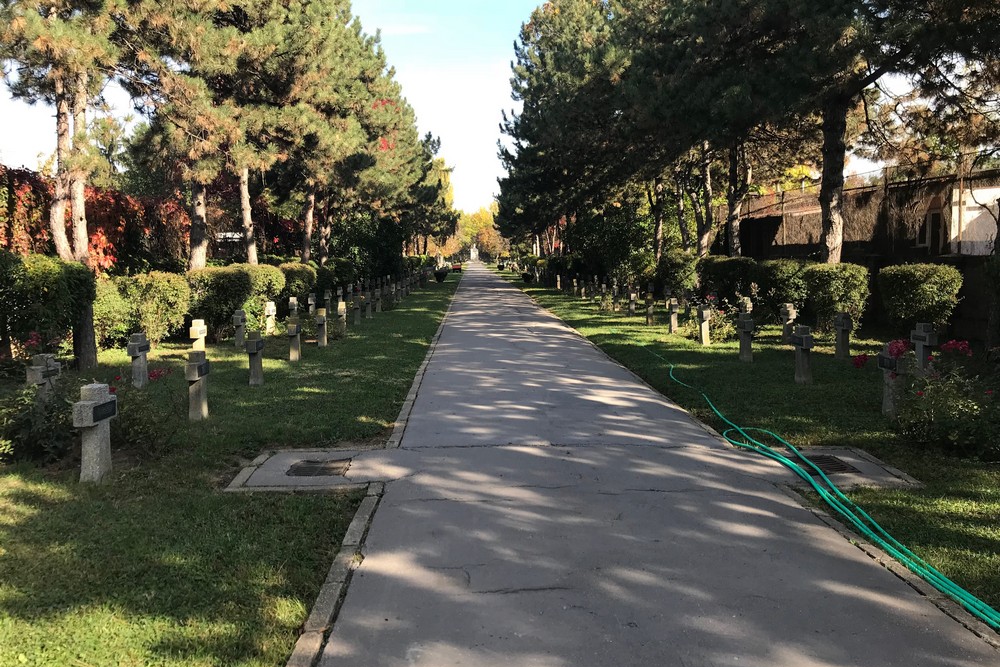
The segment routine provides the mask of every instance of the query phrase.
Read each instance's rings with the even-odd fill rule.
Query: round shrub
[[[247,327],[252,330],[260,327],[263,320],[264,307],[268,301],[279,301],[286,284],[285,273],[277,267],[265,265],[235,264],[228,267],[246,274],[250,281],[251,287],[250,295],[241,307],[247,318]],[[226,331],[228,332],[231,321],[226,326]]]
[[[308,294],[316,289],[317,277],[317,271],[310,266],[299,263],[291,262],[282,264],[279,268],[285,276],[285,287],[280,296],[278,305],[279,309],[286,309],[281,312],[286,312],[288,298],[295,297],[299,300],[300,308],[305,305]]]
[[[232,267],[211,267],[187,272],[187,277],[191,290],[191,304],[190,313],[193,318],[204,319],[209,330],[209,337],[213,340],[219,340],[231,324],[232,314],[243,306],[252,296],[252,282],[248,273]]]
[[[94,319],[95,333],[98,345],[103,349],[118,346],[125,340],[130,332],[130,326],[133,320],[133,310],[115,282],[107,279],[99,279],[96,283],[96,297],[94,303]]]
[[[662,290],[670,290],[675,297],[679,297],[689,290],[693,290],[697,282],[697,257],[692,253],[679,248],[673,248],[662,254],[656,270],[656,283]]]
[[[925,322],[940,325],[946,324],[958,303],[958,295],[963,283],[963,276],[955,267],[933,264],[911,264],[884,267],[878,274],[878,284],[884,309],[892,324],[902,330],[917,322]]]
[[[188,280],[182,275],[168,272],[152,271],[153,272],[118,279],[117,283],[130,308],[129,333],[144,332],[152,345],[157,345],[167,337],[178,330],[183,324],[191,302],[191,291]]]
[[[801,260],[787,259],[759,261],[757,268],[758,293],[755,302],[755,312],[760,311],[776,321],[779,316],[783,304],[792,303],[800,310],[804,307],[807,295],[807,287],[805,279],[805,270],[810,264]]]
[[[8,275],[13,276],[11,284],[5,288],[12,296],[5,308],[9,310],[8,325],[11,336],[16,340],[25,341],[32,337],[38,343],[30,352],[53,351],[69,333],[83,311],[95,298],[95,277],[87,267],[75,262],[64,262],[56,258],[34,254],[19,257],[21,269],[9,268]]]
[[[834,316],[839,312],[847,312],[852,318],[857,329],[864,313],[870,293],[868,268],[855,264],[843,263],[839,264],[811,264],[805,270],[803,276],[807,290],[806,308],[816,319],[817,327],[822,330],[830,330]]]
[[[709,256],[701,259],[698,263],[698,271],[700,290],[703,295],[714,293],[722,300],[734,304],[740,303],[742,298],[752,298],[756,281],[757,263],[752,258],[742,257],[723,257]]]

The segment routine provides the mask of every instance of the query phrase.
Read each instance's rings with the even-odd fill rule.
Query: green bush
[[[293,296],[297,298],[301,308],[305,306],[308,294],[316,290],[317,278],[317,271],[309,265],[291,262],[282,264],[279,268],[285,276],[285,287],[279,298],[278,308],[283,313],[287,313],[287,307],[288,299]]]
[[[262,327],[264,307],[268,301],[278,301],[285,288],[286,280],[284,272],[277,267],[266,265],[234,264],[230,268],[245,273],[250,280],[251,288],[250,296],[246,300],[241,307],[247,318],[247,326],[250,330]],[[226,331],[228,331],[231,321],[226,327]]]
[[[211,267],[187,272],[187,277],[191,290],[191,302],[190,313],[192,318],[204,319],[209,330],[209,337],[213,340],[219,340],[231,325],[232,314],[237,310],[242,308],[253,295],[253,285],[248,273],[232,267]]]
[[[757,270],[757,264],[754,259],[743,257],[723,257],[709,256],[701,259],[698,263],[698,272],[701,294],[706,295],[715,293],[719,299],[734,304],[739,304],[744,297],[754,299],[756,290]]]
[[[831,327],[834,316],[839,312],[848,312],[855,323],[855,328],[859,327],[870,293],[868,269],[859,265],[842,263],[840,264],[811,264],[805,269],[803,277],[807,288],[806,308],[816,319],[817,328],[828,331]]]
[[[10,301],[4,305],[8,312],[8,324],[11,336],[22,342],[32,339],[38,342],[29,352],[50,351],[55,350],[59,344],[70,332],[86,305],[93,302],[96,290],[94,275],[87,267],[75,262],[64,262],[56,258],[34,254],[18,258],[21,265],[20,270],[14,266],[15,261],[8,256],[3,262],[6,276],[4,280],[7,284],[3,289],[10,293]]]
[[[49,463],[63,458],[73,450],[77,441],[77,434],[72,423],[72,411],[67,405],[79,399],[79,382],[57,381],[46,400],[39,400],[37,387],[31,386],[8,393],[0,401],[0,463],[27,460]]]
[[[679,248],[673,248],[663,253],[656,269],[656,284],[662,290],[669,290],[676,298],[680,298],[688,291],[694,289],[697,281],[697,257],[692,253]]]
[[[330,258],[325,266],[318,268],[315,289],[317,294],[321,299],[326,290],[333,290],[338,287],[346,289],[346,285],[357,283],[357,275],[353,262],[345,258]]]
[[[805,270],[810,264],[804,261],[789,259],[759,261],[757,268],[757,279],[758,289],[755,304],[755,313],[760,312],[765,316],[777,321],[783,304],[792,303],[800,311],[804,308],[807,296],[807,287],[805,279]]]
[[[958,295],[963,283],[963,276],[955,267],[933,264],[909,264],[884,267],[879,273],[877,278],[883,306],[890,321],[897,329],[909,331],[909,326],[917,322],[926,322],[941,326],[947,323],[958,303]]]
[[[183,325],[191,303],[191,290],[188,279],[183,275],[167,272],[154,271],[147,273],[117,279],[117,285],[124,296],[130,308],[129,327],[127,333],[144,332],[152,345],[157,345]],[[226,269],[209,269],[214,272]]]
[[[96,297],[94,303],[94,318],[95,334],[98,345],[103,349],[119,346],[128,336],[133,319],[133,309],[121,292],[115,281],[104,279],[99,279],[96,284]]]

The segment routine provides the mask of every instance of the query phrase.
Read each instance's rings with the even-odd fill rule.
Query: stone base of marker
[[[291,320],[287,326],[287,335],[289,339],[289,362],[299,362],[301,359],[301,326],[297,320]]]
[[[795,382],[798,384],[812,384],[813,380],[811,369],[811,350],[814,346],[814,340],[809,326],[796,326],[790,340],[795,349]]]
[[[746,312],[740,314],[737,319],[737,328],[739,336],[739,358],[741,362],[748,363],[753,363],[753,356],[752,345],[754,329],[754,321],[752,315]]]
[[[317,332],[317,347],[324,348],[328,346],[327,325],[327,312],[325,308],[319,308],[316,312],[315,321]]]
[[[138,389],[143,389],[147,387],[149,382],[147,354],[150,350],[150,344],[147,339],[145,333],[133,333],[127,346],[127,352],[131,359],[132,381],[133,386]]]
[[[245,343],[245,348],[249,358],[249,386],[254,387],[259,386],[263,386],[264,382],[263,365],[263,353],[265,342],[259,331],[254,331],[249,333],[248,337]]]
[[[110,419],[117,416],[117,398],[111,393],[107,384],[92,384],[81,387],[81,400],[73,405],[73,426],[81,430],[82,452],[80,482],[85,483],[101,483],[112,470],[112,462],[110,444]]]
[[[712,345],[711,344],[710,322],[712,317],[712,309],[709,307],[701,307],[698,312],[699,334],[699,341],[701,345],[706,346]]]
[[[191,350],[188,354],[188,360],[185,371],[187,380],[189,384],[189,421],[201,421],[209,418],[207,380],[210,370],[210,365],[204,351]]]

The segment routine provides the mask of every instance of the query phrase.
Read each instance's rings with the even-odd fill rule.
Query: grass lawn
[[[903,440],[881,413],[882,378],[873,359],[861,370],[849,362],[833,359],[833,336],[819,337],[812,358],[814,385],[794,385],[794,357],[790,348],[781,344],[779,326],[765,327],[754,343],[754,364],[739,362],[737,341],[704,347],[686,337],[668,334],[662,304],[657,310],[658,325],[647,328],[644,313],[633,318],[621,313],[601,313],[593,302],[585,302],[550,289],[523,284],[519,276],[505,271],[503,275],[526,291],[535,300],[667,396],[720,431],[725,425],[712,413],[698,393],[670,381],[667,364],[651,351],[675,364],[677,378],[706,392],[727,417],[741,426],[763,428],[778,433],[797,446],[846,446],[862,448],[921,480],[926,487],[916,490],[856,490],[849,494],[895,536],[947,575],[994,607],[1000,609],[1000,469],[998,465],[959,460],[917,448]],[[852,353],[878,354],[884,341],[867,337],[864,331],[852,342]]]
[[[209,378],[210,420],[188,424],[183,344],[167,344],[150,354],[150,367],[172,370],[147,390],[164,412],[149,415],[173,436],[169,443],[116,453],[113,477],[102,487],[78,485],[78,465],[0,467],[0,665],[76,666],[205,665],[275,666],[284,664],[362,494],[224,494],[220,490],[245,462],[265,448],[377,445],[385,439],[458,283],[455,276],[416,292],[397,309],[364,322],[324,350],[305,343],[300,365],[287,364],[287,338],[267,340],[264,388],[248,388],[247,356],[229,343],[208,347],[213,369]],[[101,354],[101,367],[87,376],[121,386],[123,406],[127,399],[128,359],[121,350]],[[67,372],[64,383],[76,380]]]

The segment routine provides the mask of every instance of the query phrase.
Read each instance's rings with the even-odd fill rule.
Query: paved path
[[[754,458],[725,447],[680,410],[641,383],[521,293],[475,265],[464,278],[421,388],[399,452],[385,464],[390,480],[367,539],[364,560],[353,579],[321,663],[323,667],[532,667],[675,666],[844,667],[998,665],[999,655],[774,487],[779,472]]]

